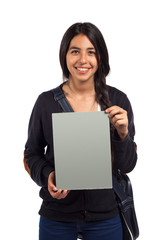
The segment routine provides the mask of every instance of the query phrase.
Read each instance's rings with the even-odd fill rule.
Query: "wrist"
[[[127,131],[122,133],[123,132],[119,133],[118,134],[120,138],[122,142],[123,141],[124,141],[128,135],[128,129]]]

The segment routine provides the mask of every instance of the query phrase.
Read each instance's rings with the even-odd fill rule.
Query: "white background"
[[[159,85],[160,73],[159,69],[160,51],[160,37],[159,33],[160,13],[159,0],[107,0],[103,1],[83,0],[79,1],[29,0],[1,0],[0,5],[0,108],[1,115],[0,120],[0,144],[1,148],[0,155],[0,185],[0,217],[1,223],[0,238],[6,240],[13,239],[34,240],[38,239],[38,227],[39,217],[37,213],[40,207],[39,188],[29,177],[23,167],[23,155],[24,145],[27,139],[27,131],[29,118],[34,104],[39,94],[56,86],[62,82],[62,76],[59,61],[59,47],[62,36],[70,25],[78,21],[88,21],[93,23],[100,29],[104,36],[109,50],[111,71],[110,75],[107,79],[108,84],[116,87],[127,93],[134,111],[136,130],[136,139],[139,158],[137,166],[130,175],[134,190],[135,203],[140,230],[140,240],[153,239],[158,239],[159,233],[159,218],[160,210],[159,177],[160,173],[159,166],[159,120]]]

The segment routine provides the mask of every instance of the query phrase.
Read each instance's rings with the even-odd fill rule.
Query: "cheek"
[[[93,65],[96,70],[98,69],[98,63],[96,58],[92,60],[92,67]]]
[[[66,62],[68,69],[69,69],[73,67],[75,63],[75,59],[74,58],[66,57]]]

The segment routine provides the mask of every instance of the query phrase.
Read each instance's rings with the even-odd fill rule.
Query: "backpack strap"
[[[74,112],[71,106],[65,96],[65,95],[60,86],[54,89],[52,89],[52,92],[54,96],[55,101],[59,101],[58,102],[62,108],[64,112]]]

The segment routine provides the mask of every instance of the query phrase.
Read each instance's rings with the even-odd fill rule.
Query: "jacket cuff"
[[[118,158],[120,158],[121,154],[123,154],[127,151],[128,145],[129,144],[131,139],[129,133],[126,138],[123,140],[121,140],[119,136],[119,138],[113,138],[112,140],[114,151],[119,154]]]
[[[48,179],[49,175],[53,170],[54,172],[54,168],[50,166],[45,166],[42,171],[42,175],[43,181],[44,186],[48,186]]]
[[[112,141],[114,142],[112,143],[121,144],[122,145],[127,143],[130,139],[130,135],[128,134],[124,140],[120,140],[122,139],[118,136],[118,133],[117,135],[113,137]]]

